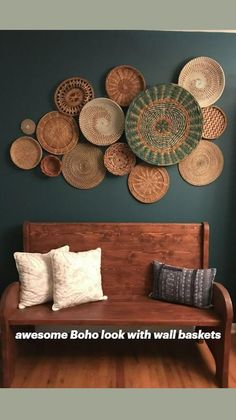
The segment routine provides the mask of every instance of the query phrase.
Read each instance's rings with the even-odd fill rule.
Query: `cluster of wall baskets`
[[[128,176],[128,188],[132,195],[142,203],[152,203],[158,201],[167,193],[170,181],[166,166],[178,164],[180,174],[184,180],[193,185],[200,186],[209,184],[218,178],[222,171],[224,162],[223,155],[219,147],[211,141],[222,135],[227,125],[226,115],[221,108],[212,105],[222,96],[225,85],[224,71],[218,62],[208,57],[198,57],[188,62],[180,72],[178,83],[160,84],[147,88],[144,77],[140,71],[129,65],[122,65],[113,68],[106,77],[105,89],[108,97],[94,98],[94,89],[88,81],[80,77],[74,77],[63,81],[56,89],[54,99],[57,110],[46,113],[39,121],[37,125],[30,119],[26,119],[21,122],[21,129],[24,134],[13,142],[10,148],[10,156],[15,165],[22,169],[31,169],[40,164],[41,171],[48,177],[55,177],[62,174],[67,182],[75,188],[84,189],[94,188],[101,183],[108,171],[116,176]],[[79,141],[80,131],[86,139],[86,143]],[[101,146],[106,146],[105,153]]]

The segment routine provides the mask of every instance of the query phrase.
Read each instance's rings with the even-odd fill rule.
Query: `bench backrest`
[[[68,244],[71,251],[83,251],[102,247],[102,272],[104,293],[111,297],[132,299],[139,295],[147,295],[151,289],[152,281],[152,260],[158,260],[169,264],[183,266],[189,268],[208,268],[209,225],[206,223],[120,223],[39,223],[25,222],[24,227],[24,251],[29,252],[37,252],[44,253],[52,249]]]

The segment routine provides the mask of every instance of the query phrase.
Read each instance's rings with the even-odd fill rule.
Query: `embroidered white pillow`
[[[103,295],[101,280],[101,248],[96,248],[98,249],[82,252],[64,252],[51,254],[53,273],[53,297],[54,303],[52,307],[54,311],[64,308],[73,306],[84,303],[93,301],[106,300],[108,297]]]
[[[17,269],[19,274],[20,286],[20,299],[18,305],[19,309],[47,302],[53,300],[53,277],[51,260],[50,255],[53,253],[67,252],[69,252],[69,246],[65,246],[44,254],[37,253],[15,252],[14,255]]]

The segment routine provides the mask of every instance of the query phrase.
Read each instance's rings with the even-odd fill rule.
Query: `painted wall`
[[[236,300],[236,286],[234,270],[235,263],[236,203],[235,193],[236,135],[236,34],[210,33],[134,31],[36,31],[32,32],[2,31],[0,35],[0,86],[1,115],[0,120],[0,198],[1,202],[0,233],[0,282],[2,290],[10,282],[15,280],[17,275],[12,255],[13,251],[22,249],[22,224],[24,220],[39,221],[115,221],[192,222],[208,221],[211,229],[210,265],[218,267],[218,279],[227,286],[235,302]],[[205,187],[193,187],[183,181],[178,172],[177,166],[168,168],[171,182],[168,194],[159,202],[149,205],[140,204],[128,193],[126,177],[115,177],[109,174],[97,188],[86,191],[77,190],[67,184],[62,176],[55,179],[48,179],[41,174],[39,168],[29,171],[20,170],[11,163],[9,156],[9,147],[12,141],[21,135],[20,121],[25,118],[31,118],[36,121],[45,113],[54,109],[53,94],[60,81],[71,76],[81,76],[88,79],[94,85],[96,97],[105,95],[104,84],[106,75],[109,69],[118,64],[130,64],[140,69],[143,73],[149,86],[159,83],[177,82],[179,72],[185,63],[195,56],[209,56],[217,60],[224,68],[226,79],[225,91],[217,104],[223,108],[228,117],[228,126],[226,132],[216,142],[224,152],[225,164],[223,173],[217,181]]]

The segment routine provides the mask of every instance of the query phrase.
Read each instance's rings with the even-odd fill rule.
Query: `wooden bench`
[[[9,387],[14,375],[15,353],[15,341],[14,336],[16,327],[46,325],[83,325],[92,326],[96,325],[119,326],[173,326],[180,327],[195,326],[205,331],[216,331],[221,333],[221,340],[206,340],[216,363],[216,376],[221,387],[228,387],[228,372],[231,335],[231,327],[233,314],[230,296],[222,284],[214,283],[213,300],[213,309],[201,309],[158,301],[147,298],[152,286],[152,261],[157,260],[174,265],[198,268],[208,268],[209,227],[207,223],[182,224],[168,223],[38,223],[26,222],[23,229],[24,251],[45,253],[52,249],[66,244],[70,245],[71,251],[82,251],[102,247],[102,273],[104,294],[108,295],[108,300],[104,301],[89,303],[55,312],[51,311],[51,304],[43,304],[21,310],[17,308],[19,293],[19,282],[9,284],[2,297],[0,310],[2,341],[3,387]]]

